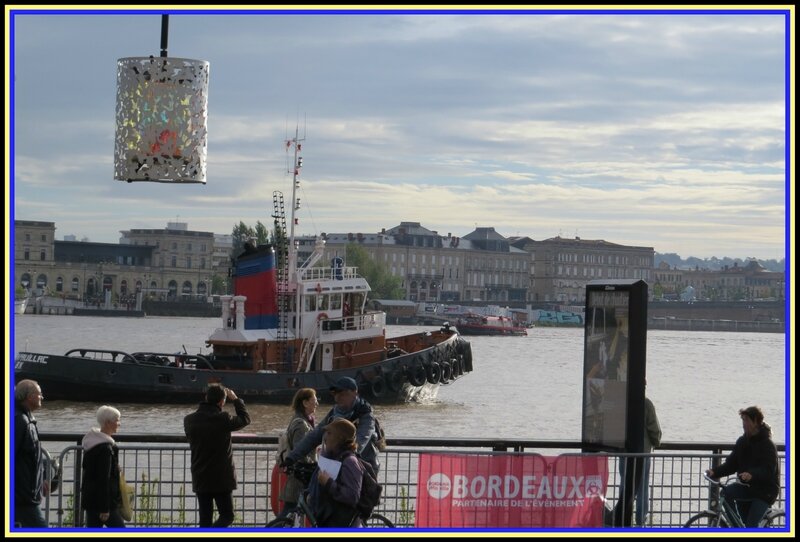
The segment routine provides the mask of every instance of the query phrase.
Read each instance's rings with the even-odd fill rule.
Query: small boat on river
[[[296,204],[292,204],[291,229],[287,232],[281,192],[273,193],[277,246],[248,244],[233,262],[234,295],[222,296],[222,325],[211,333],[206,342],[211,351],[204,354],[150,352],[146,347],[138,352],[123,352],[111,349],[78,348],[59,355],[20,351],[15,362],[15,380],[35,379],[48,398],[97,402],[194,403],[200,400],[209,383],[222,383],[246,401],[288,404],[298,388],[313,387],[322,398],[330,398],[329,386],[344,375],[356,379],[360,392],[374,402],[402,402],[433,397],[441,384],[448,384],[473,369],[471,346],[450,324],[408,335],[386,338],[386,313],[367,309],[368,282],[355,267],[349,267],[338,257],[323,265],[324,240],[318,239],[312,256],[300,264],[294,234]],[[300,163],[298,137],[287,142],[287,149],[293,145],[295,166],[292,199],[295,203]]]
[[[457,319],[456,324],[458,331],[463,335],[486,335],[519,336],[527,335],[527,330],[525,326],[514,322],[511,318],[504,316],[488,316],[476,314],[467,314]]]

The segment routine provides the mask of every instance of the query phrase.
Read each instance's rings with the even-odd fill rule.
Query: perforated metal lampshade
[[[206,183],[207,127],[207,100],[209,65],[207,61],[170,57],[129,57],[118,59],[114,171],[116,180],[131,182],[142,181],[173,183]]]

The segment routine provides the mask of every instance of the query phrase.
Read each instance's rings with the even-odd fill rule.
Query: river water
[[[436,399],[430,402],[376,407],[388,437],[520,438],[542,440],[581,440],[583,328],[529,328],[527,337],[469,337],[473,349],[474,371],[441,388]],[[666,442],[734,441],[742,432],[738,409],[751,405],[762,406],[776,443],[786,443],[788,402],[786,336],[773,333],[698,332],[649,330],[647,344],[647,394],[654,402]],[[16,315],[12,332],[14,338],[13,353],[20,351],[61,354],[72,348],[105,348],[125,351],[200,352],[209,333],[220,324],[218,318],[182,318],[156,317],[132,318],[30,315]],[[114,404],[122,413],[120,433],[183,434],[182,418],[197,407],[193,405],[152,405]],[[47,400],[47,390],[43,389],[44,405],[37,413],[40,431],[85,432],[93,423],[98,404]],[[248,404],[252,419],[248,432],[275,436],[286,426],[291,414],[288,406]],[[387,326],[387,337],[395,336],[424,329],[416,326]],[[322,404],[316,414],[323,416],[331,406]]]

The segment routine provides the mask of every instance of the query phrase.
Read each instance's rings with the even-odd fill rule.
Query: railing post
[[[78,447],[76,451],[73,486],[73,526],[78,527],[83,526],[83,520],[81,502],[82,461],[83,450],[80,442],[78,442]]]

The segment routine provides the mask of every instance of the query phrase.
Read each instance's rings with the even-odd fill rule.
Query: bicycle
[[[684,524],[684,528],[744,528],[745,524],[737,510],[728,503],[721,495],[723,488],[737,480],[731,477],[726,484],[711,478],[703,472],[703,476],[710,485],[719,488],[720,494],[718,498],[713,500],[711,508],[693,516]],[[768,507],[758,525],[759,528],[785,528],[785,510],[778,508]]]
[[[267,523],[266,528],[300,528],[309,527],[314,528],[318,527],[317,521],[306,499],[307,491],[300,493],[296,507],[283,516],[277,518]],[[316,464],[296,463],[287,467],[287,474],[293,474],[307,486]],[[395,528],[394,523],[380,513],[372,513],[367,520],[362,520],[362,526],[368,528]],[[356,521],[358,516],[354,515],[351,525]]]

